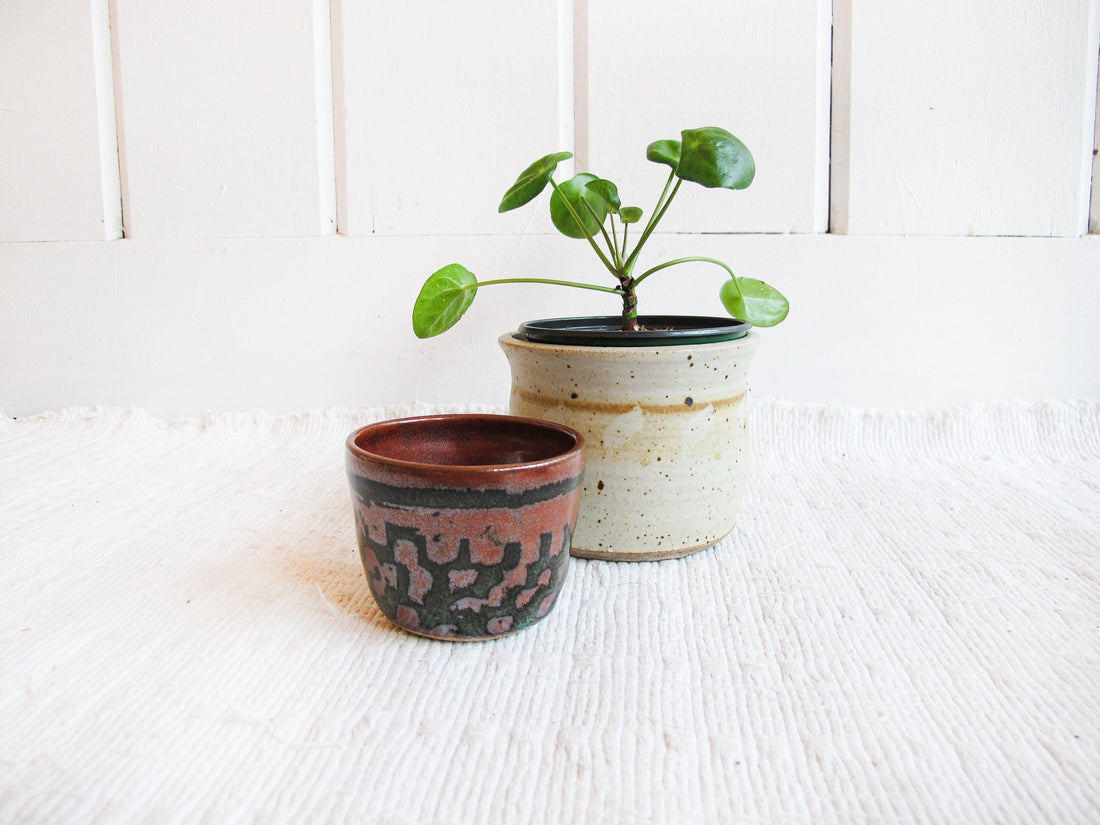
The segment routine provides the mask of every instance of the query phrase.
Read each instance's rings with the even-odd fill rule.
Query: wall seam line
[[[1085,155],[1083,159],[1082,178],[1083,194],[1081,207],[1082,219],[1079,225],[1083,234],[1100,234],[1100,189],[1097,185],[1097,180],[1100,175],[1100,159],[1097,155],[1097,149],[1100,145],[1100,0],[1092,0],[1090,6],[1088,39],[1089,59],[1088,75],[1086,81],[1090,84],[1086,91],[1085,106],[1084,141]],[[1091,104],[1091,119],[1089,108]]]
[[[339,222],[336,137],[333,71],[334,57],[332,23],[332,11],[329,0],[313,0],[313,36],[317,167],[318,181],[319,233],[323,236],[335,234],[339,231]]]
[[[126,237],[123,172],[121,155],[119,115],[119,96],[116,89],[117,80],[111,0],[91,0],[90,9],[92,32],[93,69],[96,104],[97,135],[100,172],[101,216],[104,240],[117,240]]]
[[[852,0],[833,0],[831,11],[830,110],[828,234],[849,234],[850,194],[851,89],[852,55]]]

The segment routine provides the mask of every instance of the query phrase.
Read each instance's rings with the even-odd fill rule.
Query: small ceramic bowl
[[[544,618],[553,606],[567,575],[572,532],[576,524],[584,460],[584,437],[564,425],[511,416],[475,414],[416,417],[385,421],[363,427],[347,437],[346,461],[360,553],[370,589],[383,614],[402,628],[419,635],[456,640],[488,639],[518,631]]]

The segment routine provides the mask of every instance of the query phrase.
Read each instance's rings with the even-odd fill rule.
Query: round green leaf
[[[618,212],[621,221],[625,224],[637,223],[641,218],[643,214],[643,209],[636,207],[621,207]]]
[[[438,335],[452,327],[461,318],[475,298],[477,281],[476,276],[460,264],[454,263],[443,267],[431,275],[424,284],[414,304],[412,319],[414,332],[418,338],[428,338]]]
[[[675,169],[679,163],[681,152],[681,142],[676,140],[658,140],[648,145],[646,155],[647,159],[653,162],[665,164]]]
[[[617,213],[621,204],[616,185],[609,180],[603,179],[597,179],[586,184],[585,189],[585,196],[588,197],[590,193],[594,193],[603,200],[606,205],[609,212],[613,213]]]
[[[569,180],[558,185],[550,199],[551,218],[556,228],[563,234],[572,238],[582,238],[595,236],[607,216],[609,209],[608,204],[596,190],[587,190],[587,185],[599,179],[594,175],[587,173],[580,173]],[[579,226],[573,214],[565,204],[566,200],[583,222],[584,230]],[[595,216],[585,207],[584,202],[591,206]]]
[[[738,278],[735,283],[732,279],[725,281],[720,291],[720,297],[724,306],[732,317],[751,322],[754,326],[765,327],[775,326],[786,318],[789,310],[789,304],[786,298],[775,288],[760,280],[749,278]]]
[[[755,162],[747,147],[737,138],[727,131],[717,126],[682,131],[681,151],[676,173],[679,178],[698,183],[705,187],[712,188],[744,189],[750,185],[755,175]]]
[[[512,210],[528,203],[540,194],[549,181],[555,170],[558,163],[573,156],[571,152],[559,152],[542,157],[523,171],[509,190],[505,194],[498,209],[500,213]]]

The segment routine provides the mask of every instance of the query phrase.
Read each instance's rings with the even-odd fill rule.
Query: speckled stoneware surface
[[[523,341],[510,332],[499,339],[512,371],[511,414],[560,422],[583,433],[587,443],[587,462],[580,513],[573,538],[572,555],[611,560],[652,560],[679,557],[708,547],[732,531],[745,489],[749,458],[746,399],[748,367],[760,337],[752,331],[746,337],[726,342],[668,347],[610,347],[564,346]]]
[[[551,610],[566,578],[572,533],[576,522],[585,452],[584,439],[569,428],[543,421],[492,415],[444,415],[384,421],[355,431],[347,439],[346,466],[351,490],[360,552],[370,589],[383,614],[404,629],[428,637],[461,640],[487,639],[518,631],[544,618]]]

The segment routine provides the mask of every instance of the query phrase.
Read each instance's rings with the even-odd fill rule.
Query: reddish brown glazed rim
[[[583,453],[585,444],[583,436],[577,431],[565,425],[543,420],[508,415],[486,414],[439,414],[386,420],[363,426],[350,434],[346,442],[348,451],[356,460],[376,463],[388,467],[456,477],[476,473],[496,474],[514,472],[519,468],[548,468],[573,461],[578,453]],[[365,448],[358,443],[368,435],[386,436],[400,430],[417,430],[445,435],[448,431],[458,435],[463,429],[472,433],[478,425],[487,428],[501,428],[512,428],[506,434],[511,441],[517,441],[518,431],[525,429],[532,432],[555,433],[564,436],[568,443],[541,458],[495,463],[446,463],[401,459]]]

